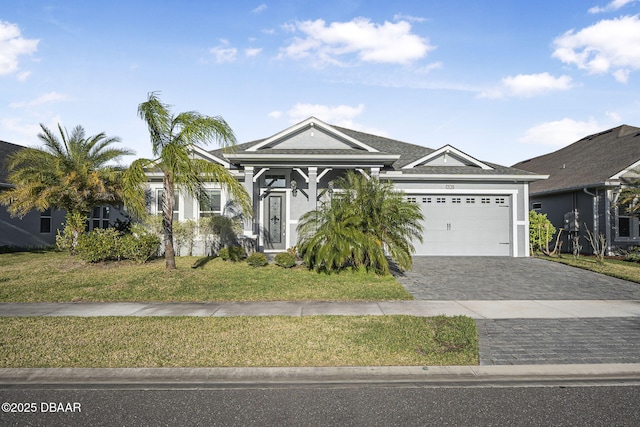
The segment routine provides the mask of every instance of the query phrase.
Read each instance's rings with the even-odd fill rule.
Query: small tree
[[[413,239],[422,241],[422,224],[423,216],[419,206],[404,199],[403,194],[396,191],[390,182],[382,182],[375,177],[368,178],[356,172],[348,171],[344,178],[337,180],[335,186],[343,190],[317,209],[304,214],[300,219],[298,227],[300,254],[308,267],[321,271],[331,272],[350,267],[361,267],[384,274],[390,271],[387,256],[402,269],[410,269],[412,264]]]
[[[557,249],[549,250],[549,244],[553,239],[556,233],[556,229],[548,218],[546,214],[540,214],[533,210],[532,209],[529,213],[530,243],[532,252],[540,251],[548,255],[554,254]],[[558,243],[561,231],[558,233],[558,237],[556,241],[556,248],[558,247]]]

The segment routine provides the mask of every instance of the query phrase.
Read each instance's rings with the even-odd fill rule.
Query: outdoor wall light
[[[293,197],[296,197],[297,195],[298,190],[297,187],[297,183],[295,180],[291,180],[290,184],[291,190],[292,188],[292,193]]]
[[[333,181],[329,181],[328,184],[328,192],[331,194],[333,194],[334,190],[334,183]]]

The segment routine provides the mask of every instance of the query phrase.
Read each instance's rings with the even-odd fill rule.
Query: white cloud
[[[395,14],[393,20],[396,21],[404,21],[421,23],[426,21],[426,18],[421,17],[417,17],[403,14]]]
[[[21,32],[19,28],[16,24],[0,21],[0,75],[6,75],[11,74],[19,70],[19,65],[18,58],[23,55],[29,55],[34,53],[37,49],[39,40],[35,39],[26,39],[21,36]],[[21,74],[18,78],[25,78],[25,74]]]
[[[628,4],[635,2],[637,0],[614,0],[610,2],[610,3],[603,7],[597,6],[592,7],[588,11],[589,13],[594,14],[612,11],[615,11],[623,7]]]
[[[248,57],[254,57],[261,53],[262,49],[260,48],[249,48],[245,49],[245,55]]]
[[[20,108],[40,106],[46,104],[57,102],[65,101],[69,99],[68,95],[58,93],[54,91],[43,95],[33,100],[24,102],[16,102],[8,104],[12,108]]]
[[[443,66],[442,62],[437,62],[429,64],[428,64],[424,66],[417,69],[416,72],[420,74],[427,74],[433,70],[437,69],[441,69]]]
[[[0,119],[0,124],[1,134],[4,135],[3,139],[19,145],[28,146],[38,146],[40,142],[36,136],[42,131],[38,123],[43,123],[50,129],[57,129],[57,126],[61,121],[60,115],[55,116],[39,117],[35,117],[27,122],[21,117],[7,117]]]
[[[255,14],[259,14],[263,12],[267,9],[267,5],[263,3],[259,5],[259,6],[252,10],[252,13]]]
[[[362,62],[401,64],[407,64],[425,57],[427,53],[435,48],[426,39],[411,33],[411,24],[405,21],[391,23],[387,21],[382,24],[376,24],[365,18],[357,18],[348,22],[334,22],[328,25],[322,20],[296,22],[283,26],[285,31],[302,33],[304,37],[297,37],[287,46],[281,49],[280,58],[309,59],[317,66],[330,64],[343,66],[353,61],[353,56]]]
[[[586,122],[565,118],[561,120],[542,123],[531,128],[526,131],[524,136],[519,139],[522,143],[561,147],[568,145],[584,137],[601,131],[602,127],[593,118]]]
[[[554,40],[555,51],[552,56],[567,64],[573,64],[593,74],[601,74],[611,72],[617,80],[623,83],[627,81],[630,71],[640,69],[640,22],[638,15],[633,16],[625,16],[615,19],[601,21],[577,32],[571,30]]]
[[[237,56],[238,50],[232,47],[228,47],[229,42],[225,40],[221,40],[221,45],[215,47],[210,49],[210,53],[212,53],[215,57],[216,63],[235,62]]]
[[[329,124],[370,133],[381,136],[387,136],[387,132],[383,130],[371,127],[354,122],[355,118],[364,112],[365,108],[364,104],[360,104],[356,106],[340,105],[336,106],[332,106],[317,104],[299,103],[287,112],[287,114],[291,123],[297,123],[310,117],[313,116]]]
[[[571,77],[564,75],[559,77],[555,77],[546,72],[537,74],[521,74],[514,76],[510,76],[503,78],[499,87],[486,90],[478,96],[488,98],[501,98],[509,96],[522,97],[533,97],[547,92],[561,90],[567,90],[573,87],[572,81]]]
[[[297,103],[292,109],[288,111],[288,115],[291,121],[295,123],[312,116],[332,124],[341,125],[340,123],[350,123],[353,118],[361,114],[364,110],[364,104],[359,104],[358,106],[354,107],[346,105],[332,106],[317,104],[313,104]]]
[[[268,114],[268,117],[275,119],[279,119],[282,115],[282,113],[283,112],[275,110],[277,111],[273,111]]]

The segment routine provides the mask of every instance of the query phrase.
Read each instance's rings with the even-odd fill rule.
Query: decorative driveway
[[[418,300],[640,300],[640,284],[614,278],[597,273],[571,267],[558,263],[535,258],[485,257],[413,257],[413,270],[397,276],[398,281]]]
[[[593,304],[617,301],[626,301],[631,304],[640,303],[640,284],[630,282],[536,258],[478,257],[413,257],[414,269],[396,278],[417,300],[446,301],[473,301],[474,304],[489,306],[498,299],[514,305],[508,313],[495,313],[493,319],[477,319],[481,365],[578,364],[625,363],[640,363],[640,317],[624,317],[624,313],[613,313],[620,317],[588,318],[524,318],[500,318],[511,317],[523,301],[532,300],[544,301],[559,300],[590,300]]]

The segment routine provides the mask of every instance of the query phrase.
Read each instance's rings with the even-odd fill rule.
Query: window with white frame
[[[163,189],[158,189],[156,193],[156,210],[157,214],[163,214],[163,209],[162,205],[163,201]],[[173,220],[175,221],[179,220],[179,194],[176,190],[174,192]]]
[[[214,189],[205,189],[201,194],[199,201],[199,217],[210,217],[215,215],[219,215],[222,213],[221,200],[221,194],[220,190]]]
[[[636,240],[640,238],[640,230],[638,217],[628,214],[628,205],[621,205],[616,208],[616,238],[624,240],[628,239],[631,240]]]

